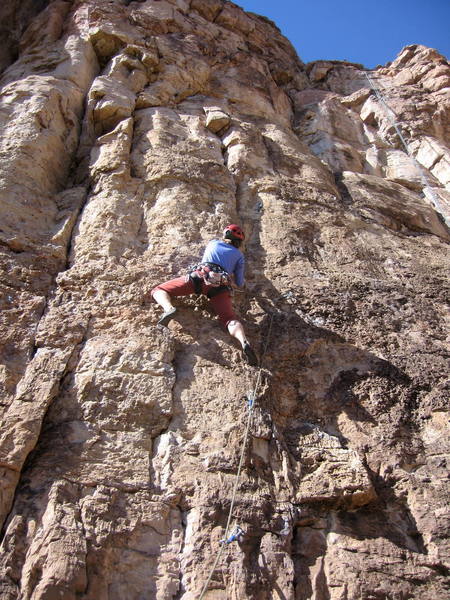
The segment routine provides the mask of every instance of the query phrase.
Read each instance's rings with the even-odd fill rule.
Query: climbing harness
[[[270,339],[274,315],[275,314],[271,313],[268,332],[265,345],[261,356],[261,360],[255,385],[252,391],[247,396],[248,406],[247,423],[244,435],[239,463],[233,490],[231,502],[224,535],[220,542],[220,547],[213,566],[200,594],[199,600],[203,600],[205,594],[207,590],[212,577],[216,569],[222,554],[224,547],[234,541],[240,541],[244,534],[244,532],[237,524],[232,534],[229,535],[230,526],[233,515],[234,507],[244,459],[245,452],[247,444],[256,399],[261,380],[262,366],[262,361],[267,349]]]
[[[226,289],[231,290],[231,278],[227,271],[217,264],[208,262],[191,265],[189,268],[185,279],[190,279],[194,286],[195,295],[200,295],[202,292],[202,288],[203,282],[208,287],[207,296],[211,298],[220,293]]]
[[[209,285],[214,287],[225,286],[230,285],[231,281],[230,275],[220,265],[213,263],[205,262],[207,263],[201,263],[196,266],[195,272],[202,278],[206,285]]]
[[[386,102],[380,90],[369,76],[367,72],[364,72],[365,76],[371,88],[374,92],[377,99],[380,103],[389,121],[394,128],[404,148],[406,153],[409,157],[414,165],[422,181],[423,193],[427,199],[431,201],[436,211],[439,212],[448,225],[450,226],[450,218],[446,216],[445,212],[437,195],[430,185],[426,176],[423,168],[413,154],[400,129],[399,124],[394,118],[395,113]]]

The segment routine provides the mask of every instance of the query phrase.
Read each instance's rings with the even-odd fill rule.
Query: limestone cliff
[[[450,67],[445,58],[423,46],[407,46],[393,62],[367,75],[361,65],[326,60],[304,65],[273,23],[224,0],[57,0],[33,3],[16,1],[0,8],[4,30],[0,82],[0,243],[1,265],[0,377],[2,421],[0,440],[2,538],[0,593],[2,600],[192,600],[199,597],[214,564],[227,521],[245,428],[247,405],[259,371],[242,363],[239,348],[213,317],[205,300],[179,299],[179,318],[166,329],[156,326],[158,312],[147,293],[156,283],[181,273],[198,258],[206,242],[232,221],[246,228],[247,287],[233,299],[263,366],[232,519],[246,535],[225,547],[203,598],[218,600],[435,600],[447,597],[450,554],[448,539],[448,230],[445,220],[450,198],[449,99]]]

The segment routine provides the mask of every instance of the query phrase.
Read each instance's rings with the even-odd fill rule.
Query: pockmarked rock
[[[225,0],[50,0],[13,2],[0,6],[3,45],[0,51],[0,513],[1,517],[0,598],[7,600],[198,600],[270,600],[438,599],[447,597],[450,562],[448,494],[448,286],[450,179],[448,60],[434,49],[409,44],[392,62],[368,72],[362,65],[332,60],[304,64],[273,22]],[[245,231],[246,287],[234,293],[233,304],[261,361],[261,369],[244,364],[240,348],[221,326],[204,296],[176,298],[177,314],[167,328],[156,325],[161,312],[149,295],[156,283],[187,274],[209,240],[219,237],[228,223],[239,223]]]

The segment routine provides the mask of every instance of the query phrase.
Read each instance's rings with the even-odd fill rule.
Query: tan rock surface
[[[448,202],[449,64],[436,50],[408,45],[394,62],[372,73],[424,172],[421,176],[403,149],[389,117],[376,100],[361,66],[330,60],[305,66],[271,22],[224,0],[152,0],[142,1],[56,0],[3,14],[9,42],[0,58],[4,69],[0,82],[0,239],[1,267],[0,374],[2,421],[0,436],[1,511],[0,598],[7,600],[89,599],[94,600],[191,600],[198,598],[213,566],[227,522],[245,430],[248,400],[258,372],[242,363],[239,348],[213,318],[204,300],[179,299],[179,318],[166,329],[156,327],[157,311],[147,292],[161,280],[183,273],[227,222],[241,222],[246,232],[247,288],[233,300],[264,362],[232,520],[246,532],[241,541],[225,546],[204,599],[360,600],[435,599],[446,597],[450,557],[448,538],[448,229],[429,201],[430,189]]]

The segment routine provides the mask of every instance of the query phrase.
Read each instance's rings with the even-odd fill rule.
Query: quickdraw
[[[229,544],[235,541],[238,541],[238,544],[242,539],[242,538],[245,534],[241,527],[237,526],[236,527],[229,537],[221,539],[219,543],[224,544]]]

